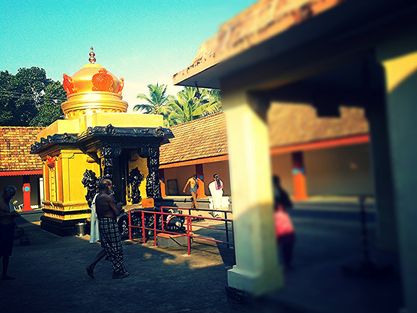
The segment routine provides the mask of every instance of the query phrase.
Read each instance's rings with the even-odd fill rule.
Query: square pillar
[[[417,299],[416,295],[417,285],[417,223],[416,196],[417,176],[416,171],[417,147],[416,143],[417,133],[416,121],[417,113],[417,49],[416,51],[387,59],[383,62],[387,79],[387,106],[390,143],[390,150],[392,158],[392,169],[398,233],[404,295],[405,309],[401,312],[417,312]],[[414,46],[415,41],[409,41],[407,47]],[[397,49],[398,45],[387,48]]]
[[[382,250],[394,252],[398,252],[397,226],[394,201],[394,189],[392,177],[392,161],[388,131],[387,106],[385,94],[385,76],[383,67],[373,59],[367,61],[365,78],[368,96],[366,100],[365,107],[366,116],[369,122],[369,126],[371,141],[371,152],[375,197],[375,204],[377,212],[377,246]]]
[[[293,194],[294,200],[299,201],[308,199],[307,190],[307,185],[305,172],[303,152],[299,151],[300,152],[295,152],[291,154],[292,160],[292,166],[293,188]]]
[[[164,169],[159,169],[160,186],[161,193],[161,197],[164,198],[166,197],[166,189],[165,178],[165,174]]]
[[[196,164],[195,167],[195,172],[198,178],[198,181],[197,198],[204,198],[208,197],[205,195],[205,179],[204,175],[203,164]]]
[[[276,289],[282,286],[283,280],[278,262],[277,247],[274,230],[273,207],[272,177],[269,150],[269,141],[268,128],[264,119],[259,115],[259,111],[254,109],[245,92],[223,92],[222,101],[226,117],[228,140],[230,175],[233,204],[234,231],[235,245],[236,265],[228,271],[228,286],[255,295],[260,295]]]

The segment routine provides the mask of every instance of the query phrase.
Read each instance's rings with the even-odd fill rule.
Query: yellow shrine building
[[[172,135],[170,130],[162,127],[164,118],[160,115],[126,113],[128,104],[122,100],[123,79],[119,79],[101,65],[96,63],[95,54],[91,48],[89,62],[72,76],[64,75],[63,85],[67,95],[67,101],[61,105],[66,119],[56,121],[41,131],[38,135],[36,143],[32,145],[31,152],[39,155],[42,159],[44,183],[44,204],[41,224],[44,229],[63,235],[73,233],[75,224],[88,218],[90,213],[88,203],[92,197],[98,177],[105,177],[113,180],[115,196],[123,205],[140,203],[141,199],[146,197],[161,198],[158,169],[159,165],[159,145],[169,142]]]

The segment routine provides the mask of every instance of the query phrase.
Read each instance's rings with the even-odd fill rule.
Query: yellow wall
[[[57,168],[55,164],[55,167],[51,168],[48,167],[48,172],[47,170],[49,185],[49,200],[55,202],[53,201],[58,201],[57,196]]]
[[[63,198],[62,200],[64,203],[69,202],[85,202],[86,189],[84,187],[81,182],[83,177],[84,172],[87,170],[93,170],[97,176],[100,176],[99,166],[95,163],[91,163],[87,162],[88,156],[84,154],[79,150],[62,150],[60,157],[62,160]]]
[[[307,181],[307,191],[309,196],[320,195],[339,195],[374,194],[374,190],[372,174],[372,170],[369,157],[370,149],[369,144],[358,145],[328,149],[309,151],[304,153],[305,166]],[[287,154],[271,156],[272,174],[280,176],[282,185],[291,195],[293,191],[292,164],[291,154]],[[205,189],[206,195],[210,195],[208,185],[212,180],[213,173],[218,173],[224,183],[224,195],[231,195],[230,182],[229,165],[229,161],[223,161],[204,164],[203,167],[205,182]],[[192,176],[195,172],[195,165],[182,167],[165,169],[165,185],[169,179],[177,179],[179,191],[179,195],[183,195],[182,190],[188,178]]]
[[[332,149],[309,151],[304,154],[304,159],[306,172],[308,195],[345,195],[368,194],[373,194],[374,192],[372,175],[369,157],[369,144],[345,147],[341,147]]]
[[[59,211],[69,211],[87,209],[87,204],[85,197],[87,191],[82,184],[82,180],[85,170],[93,170],[98,177],[100,175],[99,164],[88,162],[89,157],[77,149],[70,149],[66,150],[61,150],[59,154],[55,157],[55,166],[51,168],[44,164],[45,190],[44,200],[46,208]],[[46,212],[45,216],[66,220],[71,219],[88,217],[89,214],[81,214],[61,216]]]
[[[88,115],[81,116],[77,119],[72,119],[58,120],[53,123],[41,131],[37,136],[38,142],[41,138],[45,138],[49,135],[68,133],[71,134],[78,134],[86,130],[87,127],[104,126],[111,124],[115,127],[156,127],[163,126],[163,119],[162,115],[129,113],[105,113],[101,112]]]
[[[38,133],[37,138],[38,142],[41,138],[45,138],[50,135],[67,133],[71,133],[75,134],[79,132],[79,125],[78,120],[58,120],[53,123]]]
[[[115,127],[156,127],[163,126],[163,119],[162,115],[149,114],[125,113],[109,113],[101,112],[88,115],[84,115],[79,118],[80,132],[82,132],[88,128],[86,127],[105,126],[110,124]]]

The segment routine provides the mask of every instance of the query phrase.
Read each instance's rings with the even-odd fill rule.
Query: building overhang
[[[173,76],[174,84],[185,86],[196,86],[210,88],[224,88],[225,83],[233,85],[233,79],[244,75],[247,85],[257,80],[261,86],[263,75],[267,81],[268,71],[273,72],[275,77],[280,75],[286,77],[273,86],[283,85],[301,80],[314,74],[314,67],[307,70],[308,66],[322,62],[330,62],[334,56],[341,56],[349,58],[349,54],[367,54],[375,43],[379,41],[382,37],[391,34],[395,34],[396,30],[416,24],[415,15],[417,11],[417,4],[412,2],[391,0],[387,1],[371,0],[367,1],[345,1],[315,16],[307,18],[300,23],[293,25],[284,31],[280,30],[259,42],[247,44],[245,48],[233,54],[219,55],[192,65]],[[255,68],[262,68],[262,73],[254,73],[253,78],[249,77]],[[304,69],[298,72],[299,67]]]

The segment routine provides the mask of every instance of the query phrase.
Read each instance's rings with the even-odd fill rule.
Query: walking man
[[[94,269],[97,263],[107,255],[112,263],[113,270],[112,279],[121,279],[130,275],[125,268],[123,260],[123,252],[121,238],[116,220],[116,217],[120,214],[120,210],[117,207],[111,194],[112,190],[112,182],[108,179],[103,179],[99,185],[99,193],[95,200],[96,210],[99,223],[99,229],[101,245],[103,250],[98,253],[93,261],[86,269],[88,275],[92,278],[94,278]]]
[[[187,188],[187,186],[189,186],[189,190],[191,194],[192,198],[192,208],[197,208],[197,196],[198,184],[198,180],[197,175],[195,175],[193,176],[187,180],[187,182],[183,189],[184,194],[185,193]]]

